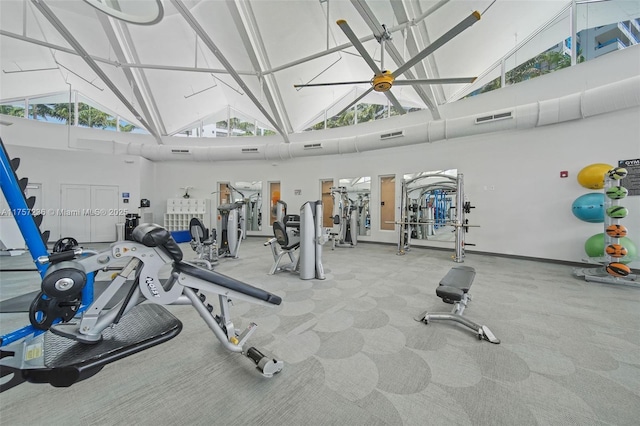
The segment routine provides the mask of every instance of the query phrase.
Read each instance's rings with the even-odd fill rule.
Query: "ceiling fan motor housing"
[[[372,80],[372,85],[375,91],[382,92],[388,91],[392,86],[394,79],[393,75],[387,69],[379,75],[374,76]]]

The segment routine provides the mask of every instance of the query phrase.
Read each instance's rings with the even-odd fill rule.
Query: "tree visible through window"
[[[34,100],[28,107],[27,116],[25,117],[25,107],[16,103],[0,105],[0,114],[62,124],[73,125],[75,122],[75,116],[74,105],[69,103],[41,102]],[[78,125],[82,127],[98,128],[103,129],[116,130],[117,118],[110,114],[83,102],[78,102]],[[121,121],[119,125],[119,130],[123,132],[131,132],[136,129],[136,125]]]

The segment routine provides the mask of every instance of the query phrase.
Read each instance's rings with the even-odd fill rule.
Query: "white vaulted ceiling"
[[[396,64],[388,53],[384,58],[384,67],[392,71],[476,10],[483,14],[479,21],[412,68],[415,76],[432,78],[478,76],[567,6],[567,0],[450,0],[435,1],[413,0],[160,0],[164,13],[161,20],[150,25],[141,25],[122,21],[109,16],[81,0],[1,0],[0,5],[0,54],[1,61],[0,100],[5,101],[75,90],[130,122],[145,128],[157,136],[172,135],[206,118],[226,119],[228,107],[277,131],[286,142],[288,134],[300,131],[319,120],[319,114],[329,107],[335,113],[369,88],[368,84],[295,89],[294,84],[333,82],[370,79],[373,73],[336,24],[337,19],[346,20],[372,57],[380,60],[380,44],[372,37],[376,21],[392,30],[392,42],[401,59]],[[433,117],[439,118],[437,106],[454,100],[473,87],[468,84],[422,86],[422,94],[410,86],[394,86],[392,92],[404,107],[431,108]],[[156,4],[155,0],[94,0],[119,7],[128,3],[137,7]],[[387,103],[384,95],[374,92],[363,101]],[[558,40],[568,37],[568,27],[558,33]]]

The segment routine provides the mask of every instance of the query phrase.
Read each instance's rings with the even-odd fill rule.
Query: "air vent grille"
[[[509,112],[499,113],[497,114],[480,117],[475,118],[475,123],[478,124],[495,121],[500,120],[513,118],[512,113],[510,110]]]
[[[259,153],[259,149],[256,147],[252,148],[242,148],[242,152],[243,154],[245,153],[249,154],[254,153]]]
[[[403,131],[396,131],[394,132],[382,134],[380,135],[380,139],[383,140],[387,139],[400,137],[404,136]]]
[[[314,143],[310,144],[305,144],[304,147],[305,150],[312,149],[322,149],[322,144],[320,143]]]

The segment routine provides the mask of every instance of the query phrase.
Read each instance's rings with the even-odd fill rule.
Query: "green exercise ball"
[[[597,257],[604,256],[605,250],[604,233],[600,233],[594,235],[585,241],[585,252],[590,257]],[[637,248],[633,241],[627,237],[623,237],[616,240],[617,244],[622,245],[627,251],[627,256],[619,260],[620,263],[629,263],[638,256]]]

